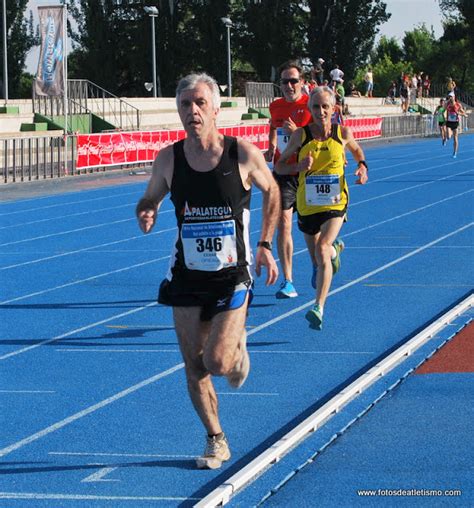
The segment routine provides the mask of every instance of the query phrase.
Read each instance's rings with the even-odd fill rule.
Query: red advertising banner
[[[99,167],[111,165],[121,165],[152,162],[161,149],[185,137],[185,130],[164,130],[158,131],[119,132],[82,135],[77,135],[77,156],[76,165],[78,169]],[[220,128],[219,131],[226,135],[240,137],[254,144],[263,151],[268,148],[269,124],[260,124],[258,125],[248,125]],[[352,127],[355,139],[364,139],[381,135],[382,118],[347,119],[345,125]]]

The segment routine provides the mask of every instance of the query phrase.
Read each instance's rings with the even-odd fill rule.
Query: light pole
[[[149,15],[151,19],[152,35],[152,57],[153,63],[152,61],[153,75],[153,95],[156,99],[157,95],[157,81],[156,58],[156,51],[155,28],[155,18],[158,17],[158,11],[157,7],[153,6],[145,6],[144,8],[145,12]]]
[[[7,23],[6,16],[7,18],[6,4],[6,0],[3,0],[3,60],[3,85],[5,105],[8,103],[8,75],[7,54]]]
[[[228,97],[231,98],[232,96],[232,85],[231,64],[231,57],[230,34],[230,30],[233,25],[232,20],[227,17],[222,17],[221,20],[227,29],[227,62],[228,84]]]

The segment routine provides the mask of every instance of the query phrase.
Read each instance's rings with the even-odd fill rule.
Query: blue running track
[[[133,210],[145,187],[145,180],[131,176],[109,186],[83,178],[41,185],[41,195],[35,195],[36,184],[24,184],[25,196],[16,197],[7,185],[2,191],[0,234],[1,312],[0,366],[0,507],[88,507],[192,506],[238,471],[388,353],[407,340],[472,292],[474,276],[474,135],[462,135],[456,161],[438,139],[364,145],[371,179],[366,186],[354,186],[352,159],[348,171],[351,196],[349,219],[341,231],[346,248],[325,309],[323,332],[310,330],[303,316],[315,297],[310,284],[311,266],[302,235],[295,228],[294,281],[299,298],[278,301],[274,295],[278,287],[267,287],[258,279],[248,322],[251,374],[242,389],[234,392],[223,379],[216,379],[222,424],[230,442],[233,458],[219,471],[197,471],[193,459],[203,451],[205,434],[189,400],[170,309],[156,304],[157,287],[165,275],[176,230],[171,201],[164,202],[154,232],[146,236],[138,230]],[[380,381],[388,394],[369,411],[364,411],[380,394],[380,389],[370,388],[277,464],[236,495],[228,506],[400,506],[474,506],[472,419],[473,374],[456,374],[447,385],[415,375],[387,390],[472,319],[472,308]],[[463,495],[459,498],[356,496],[357,489],[402,489],[462,489]],[[255,191],[252,198],[252,244],[258,241],[262,195]],[[326,446],[335,433],[339,439]]]

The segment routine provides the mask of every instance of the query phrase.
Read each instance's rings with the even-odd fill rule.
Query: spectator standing
[[[431,81],[429,77],[430,76],[426,74],[424,77],[423,82],[423,97],[429,97],[430,93]]]
[[[313,74],[312,78],[316,81],[317,85],[320,86],[323,84],[324,78],[324,71],[323,64],[325,63],[324,59],[320,58],[319,57],[315,66],[314,66],[312,74]]]
[[[369,67],[365,75],[364,80],[366,84],[366,91],[365,96],[371,98],[373,97],[373,88],[374,84],[373,79],[373,72],[371,67]]]
[[[344,76],[344,72],[340,69],[338,64],[335,64],[334,68],[330,72],[331,84],[335,89],[336,84],[340,82],[343,78]]]

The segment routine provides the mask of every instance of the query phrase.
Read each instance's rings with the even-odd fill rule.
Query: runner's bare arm
[[[301,146],[302,142],[303,129],[298,127],[291,135],[287,145],[274,168],[277,173],[283,175],[287,175],[307,170],[311,167],[313,160],[310,154],[299,162],[295,164],[288,164],[288,160],[296,153]]]
[[[170,192],[173,169],[173,146],[168,146],[160,151],[153,164],[151,177],[144,195],[137,204],[136,209],[136,213],[139,225],[144,234],[150,232],[156,221],[159,209],[165,197]]]
[[[273,161],[274,155],[276,149],[277,143],[277,128],[272,125],[274,124],[270,123],[269,136],[269,145],[268,149],[265,153],[265,159],[268,163],[269,162]]]
[[[343,143],[349,150],[356,161],[358,165],[356,170],[354,174],[358,177],[355,183],[358,184],[363,184],[367,183],[368,179],[368,172],[367,167],[365,164],[365,158],[363,150],[354,138],[351,129],[348,127],[342,127],[341,130]]]
[[[263,213],[260,237],[260,241],[271,243],[280,214],[280,197],[279,188],[266,164],[263,156],[258,148],[254,145],[239,138],[238,145],[238,150],[239,166],[241,170],[241,175],[249,188],[253,183],[262,191],[263,197],[263,204],[262,209]],[[278,270],[277,265],[270,250],[264,247],[258,247],[255,259],[255,271],[260,277],[262,265],[267,269],[266,285],[270,285],[275,283],[278,277]]]

